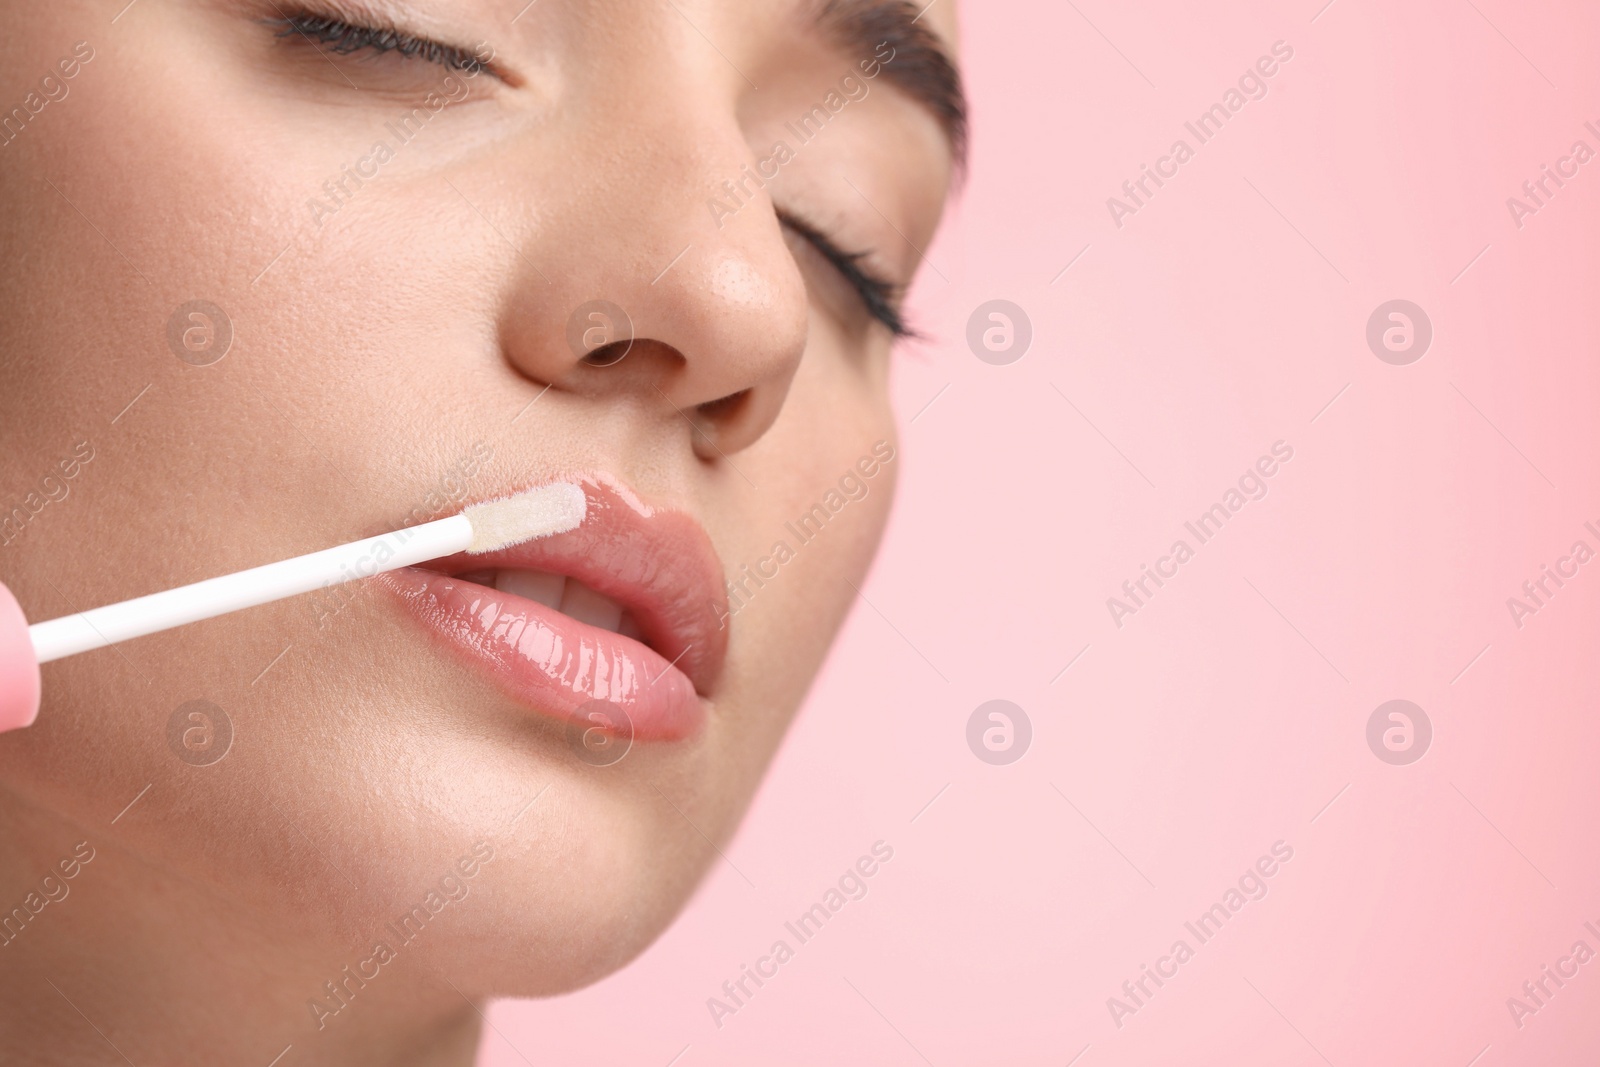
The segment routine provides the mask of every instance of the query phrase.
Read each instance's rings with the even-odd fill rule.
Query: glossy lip
[[[711,694],[726,656],[728,611],[721,564],[703,528],[686,513],[649,507],[612,478],[580,477],[588,504],[587,517],[577,530],[483,555],[458,555],[377,576],[376,580],[399,597],[410,615],[468,664],[488,675],[503,691],[539,713],[643,741],[684,739],[699,731],[707,714],[701,698]],[[614,600],[631,613],[643,635],[643,642],[583,623],[543,604],[456,577],[490,568],[524,568],[565,575]]]

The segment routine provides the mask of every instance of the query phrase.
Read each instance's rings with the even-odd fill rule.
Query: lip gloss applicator
[[[29,625],[13,594],[0,582],[0,732],[31,725],[39,711],[42,663],[338,584],[460,553],[480,554],[577,529],[587,514],[587,501],[581,485],[557,482],[506,498],[471,505],[457,515],[359,541],[79,613]]]

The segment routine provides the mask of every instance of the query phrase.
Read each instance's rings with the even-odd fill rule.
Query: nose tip
[[[765,187],[756,185],[734,213],[714,211],[728,182],[737,182],[758,163],[740,113],[751,87],[726,72],[670,62],[672,40],[698,50],[705,43],[668,7],[647,7],[636,16],[670,43],[647,54],[601,55],[581,75],[582,115],[528,126],[472,175],[461,175],[500,210],[490,213],[515,253],[500,304],[500,341],[504,356],[525,378],[582,393],[597,403],[649,404],[676,425],[688,418],[694,450],[706,458],[735,453],[761,438],[779,415],[808,340],[810,304],[805,283]],[[648,131],[648,135],[619,137],[615,131]]]
[[[696,454],[707,461],[737,453],[762,437],[780,413],[807,340],[809,309],[805,286],[774,212],[750,209],[718,231],[703,205],[681,193],[677,197],[650,197],[649,211],[631,211],[626,222],[613,216],[605,226],[609,241],[565,241],[558,234],[539,241],[540,277],[531,278],[503,330],[503,346],[510,363],[526,376],[597,400],[627,398],[676,409],[694,429],[689,435]],[[698,191],[710,185],[698,171],[679,182]]]
[[[764,229],[762,255],[773,258],[764,271],[737,248],[711,252],[706,263],[685,274],[684,285],[706,292],[706,314],[715,315],[719,323],[707,331],[708,342],[723,348],[706,356],[723,364],[707,399],[690,389],[685,393],[695,406],[695,450],[704,459],[737,453],[761,438],[776,420],[784,404],[805,347],[809,326],[809,308],[803,285],[774,214],[751,219],[750,229]]]

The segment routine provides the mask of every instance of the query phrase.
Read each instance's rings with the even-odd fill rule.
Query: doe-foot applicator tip
[[[524,542],[571,531],[581,525],[587,513],[587,499],[582,487],[573,483],[557,482],[509,497],[469,506],[463,513],[473,525],[472,542],[466,551],[471,554],[482,554]]]

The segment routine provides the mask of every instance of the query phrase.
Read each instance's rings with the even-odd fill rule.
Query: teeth
[[[508,593],[534,601],[586,624],[642,640],[643,636],[630,613],[625,613],[620,604],[565,576],[527,569],[500,569],[493,572],[479,572],[463,577]]]
[[[496,573],[493,584],[496,589],[529,599],[548,607],[560,610],[567,582],[566,576],[531,570],[511,569],[501,569]]]
[[[628,637],[643,643],[645,639],[643,632],[639,627],[631,612],[624,611],[617,631],[620,635]]]
[[[558,610],[578,621],[618,633],[623,613],[622,607],[616,602],[575,581],[568,581]]]

